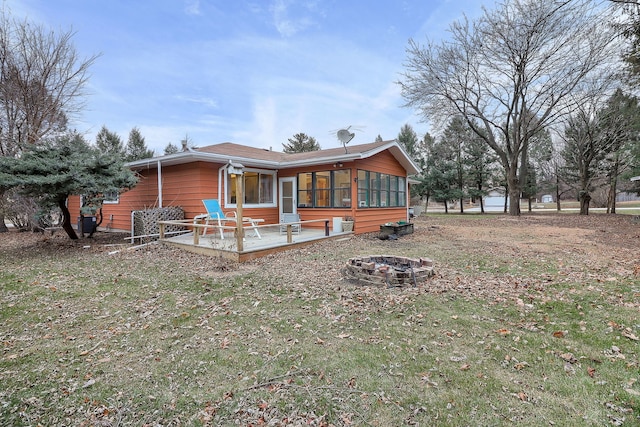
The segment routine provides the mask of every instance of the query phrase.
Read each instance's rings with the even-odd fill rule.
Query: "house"
[[[282,153],[228,142],[132,162],[127,165],[139,175],[139,182],[136,187],[104,203],[102,226],[115,230],[132,230],[132,212],[151,208],[177,206],[182,207],[186,220],[203,213],[202,199],[218,199],[224,210],[236,209],[236,179],[243,179],[243,216],[265,219],[265,224],[277,224],[285,213],[299,213],[302,221],[350,217],[355,220],[354,233],[378,231],[381,224],[391,221],[408,220],[409,185],[408,177],[420,171],[397,141],[392,140],[302,153]],[[80,211],[80,197],[69,199],[69,207],[72,214]],[[324,227],[324,222],[309,223],[309,227]]]
[[[484,197],[483,201],[485,210],[492,211],[503,211],[505,207],[505,202],[508,210],[509,204],[509,200],[505,196],[503,191],[492,190]]]
[[[541,197],[541,202],[544,203],[552,203],[553,201],[553,196],[549,194],[546,194]]]

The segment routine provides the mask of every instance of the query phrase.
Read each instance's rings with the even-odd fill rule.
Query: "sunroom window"
[[[298,173],[298,208],[309,207],[324,208],[347,207],[351,207],[351,172],[348,168],[343,170],[337,170],[302,173]]]
[[[399,207],[406,206],[406,181],[404,177],[390,175],[382,173],[363,170],[358,170],[358,207],[362,208],[371,207]]]

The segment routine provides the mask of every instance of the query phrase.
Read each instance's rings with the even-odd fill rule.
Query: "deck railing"
[[[201,244],[201,237],[206,234],[214,239],[219,240],[221,245],[226,241],[230,240],[220,238],[220,230],[222,233],[231,232],[234,237],[232,241],[236,246],[238,252],[243,252],[244,246],[245,236],[249,236],[253,239],[259,239],[254,232],[272,229],[278,230],[278,234],[286,238],[286,244],[292,244],[294,240],[294,226],[298,225],[304,229],[306,225],[317,223],[323,223],[323,227],[309,227],[306,229],[314,229],[318,231],[324,231],[324,236],[330,236],[329,223],[330,219],[322,219],[310,220],[286,223],[279,223],[260,225],[248,225],[244,224],[240,227],[240,223],[234,226],[227,225],[209,224],[199,221],[191,219],[192,220],[176,220],[158,221],[159,227],[159,240],[167,238],[165,227],[170,225],[183,227],[193,232],[193,245],[197,246]],[[281,232],[282,229],[286,230]]]

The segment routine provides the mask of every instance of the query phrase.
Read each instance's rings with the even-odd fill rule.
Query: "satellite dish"
[[[345,129],[342,129],[338,130],[336,134],[338,139],[343,145],[345,149],[345,152],[348,153],[346,146],[355,136],[355,133],[348,131],[352,127],[350,126]]]
[[[344,144],[348,143],[354,138],[355,134],[356,133],[350,132],[349,132],[348,128],[346,129],[341,129],[337,132],[337,136],[340,141]]]

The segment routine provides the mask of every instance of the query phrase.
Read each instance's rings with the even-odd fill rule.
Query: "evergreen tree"
[[[470,132],[469,138],[466,142],[464,149],[467,179],[468,187],[467,191],[469,196],[475,201],[479,201],[481,213],[484,213],[484,202],[483,198],[488,194],[488,190],[495,179],[497,173],[496,168],[496,158],[490,149],[484,141],[484,139],[479,137],[474,133]]]
[[[154,151],[147,148],[144,137],[143,138],[138,128],[134,127],[130,132],[126,148],[126,160],[129,162],[137,160],[145,159],[150,158],[154,156]]]
[[[433,194],[433,188],[434,181],[430,179],[430,174],[435,162],[434,151],[435,139],[428,133],[426,133],[421,143],[422,150],[419,165],[421,169],[421,172],[419,177],[420,183],[416,185],[411,185],[411,197],[419,197],[425,201],[425,207],[428,208],[429,200]]]
[[[315,151],[320,150],[320,146],[316,139],[307,135],[304,133],[296,133],[293,137],[288,139],[288,143],[283,143],[283,151],[286,153],[297,153]]]
[[[100,152],[107,154],[111,154],[125,158],[125,150],[124,145],[120,137],[115,133],[108,130],[106,126],[103,126],[96,136],[96,146]]]
[[[177,146],[171,143],[170,143],[165,147],[164,152],[165,155],[175,154],[179,152],[179,150]]]
[[[416,133],[413,129],[408,123],[402,126],[397,138],[398,143],[402,146],[413,161],[417,164],[420,162],[418,160],[420,157],[418,142],[418,137]]]
[[[440,146],[440,152],[446,162],[447,171],[443,170],[442,173],[448,177],[447,193],[450,200],[457,199],[460,204],[460,212],[464,213],[464,200],[467,196],[466,185],[466,169],[464,153],[464,148],[468,141],[474,137],[470,128],[462,118],[456,115],[450,122],[444,133]]]
[[[374,142],[379,143],[379,142],[383,142],[383,140],[380,134],[379,133]]]
[[[93,148],[77,133],[70,133],[38,146],[27,147],[19,158],[0,157],[0,186],[7,188],[18,188],[21,193],[36,198],[43,208],[59,207],[63,215],[63,228],[71,239],[79,238],[71,224],[71,216],[66,203],[69,195],[82,195],[93,204],[93,209],[99,209],[104,194],[123,191],[134,186],[137,181],[134,173],[124,166],[121,158],[112,154],[100,153],[97,149]]]

